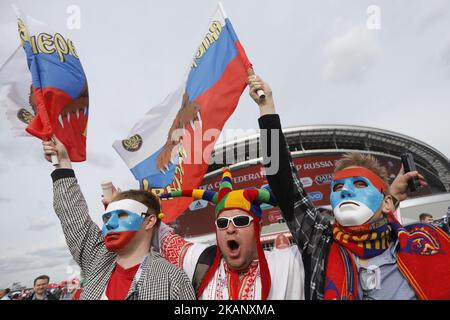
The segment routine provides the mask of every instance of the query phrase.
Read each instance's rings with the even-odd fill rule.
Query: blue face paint
[[[115,210],[110,212],[105,213],[102,217],[103,217],[104,224],[102,228],[102,233],[104,237],[109,233],[115,232],[134,231],[138,231],[140,228],[145,218],[137,214],[130,211],[124,210]]]
[[[358,177],[353,177],[341,179],[333,181],[331,185],[332,191],[330,196],[331,204],[333,209],[338,208],[342,202],[349,201],[356,201],[362,203],[368,207],[373,213],[377,212],[381,206],[384,199],[384,195],[372,184],[370,180],[364,177],[360,176]],[[362,181],[366,183],[367,187],[356,187],[354,183],[359,181]],[[333,191],[336,184],[343,184],[342,189],[337,191]]]

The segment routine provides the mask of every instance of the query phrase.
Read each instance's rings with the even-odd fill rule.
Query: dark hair
[[[423,213],[419,215],[419,220],[422,221],[426,219],[428,217],[432,218],[434,217],[430,214],[426,213]]]
[[[48,277],[50,276],[45,275],[41,275],[35,279],[34,282],[34,286],[35,286],[37,281],[40,280],[47,280],[48,283],[50,278]]]
[[[8,288],[4,289],[4,292],[7,294],[9,294],[11,290],[9,289],[11,288]]]
[[[159,226],[161,220],[160,220],[158,216],[161,211],[160,200],[158,196],[149,191],[141,190],[129,190],[121,192],[114,196],[113,201],[116,201],[126,199],[130,199],[135,200],[147,206],[148,208],[147,214],[150,215],[154,214],[157,218],[157,222],[156,222],[155,226]]]

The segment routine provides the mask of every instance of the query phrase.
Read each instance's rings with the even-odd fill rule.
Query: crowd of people
[[[34,279],[32,288],[24,288],[12,291],[10,288],[0,289],[0,300],[78,300],[82,291],[83,281],[77,285],[69,284],[71,285],[63,284],[54,285],[50,288],[50,277],[46,275],[41,275]]]
[[[309,198],[300,180],[301,174],[293,164],[282,128],[280,117],[276,112],[271,89],[259,76],[249,76],[250,95],[260,109],[259,127],[267,134],[268,143],[262,145],[264,156],[278,153],[279,165],[277,172],[267,175],[268,187],[234,190],[231,170],[224,168],[219,190],[181,190],[159,196],[143,190],[115,191],[112,198],[104,201],[103,225],[101,229],[90,219],[87,204],[81,191],[65,147],[58,139],[43,142],[45,158],[50,161],[52,154],[58,157],[59,165],[52,173],[55,211],[60,221],[71,254],[80,267],[86,282],[79,299],[134,300],[161,299],[268,300],[336,299],[340,300],[371,299],[391,300],[396,299],[450,299],[450,277],[446,269],[450,261],[449,212],[445,218],[432,221],[432,215],[421,217],[421,223],[402,225],[395,213],[401,201],[406,200],[409,181],[417,177],[422,185],[426,185],[424,177],[417,172],[400,173],[390,186],[385,168],[372,156],[355,152],[344,155],[337,164],[331,187],[331,201],[332,211],[316,208]],[[208,201],[215,206],[216,246],[188,242],[162,221],[160,199],[187,197]],[[261,229],[262,203],[279,207],[293,237],[294,245],[269,251],[264,251],[260,241]],[[25,298],[33,300],[56,300],[59,293],[47,291],[48,277],[42,276],[35,279],[33,293]],[[266,93],[263,100],[257,93],[260,89]]]

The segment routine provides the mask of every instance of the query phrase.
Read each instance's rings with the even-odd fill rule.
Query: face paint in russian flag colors
[[[102,217],[104,222],[102,229],[102,233],[105,240],[105,244],[108,250],[115,252],[125,247],[129,243],[141,226],[145,219],[142,215],[147,213],[148,208],[140,202],[129,199],[126,199],[114,202],[109,205]]]
[[[337,179],[333,181],[331,186],[332,190],[330,198],[334,214],[337,222],[343,226],[357,226],[366,223],[378,210],[381,206],[384,198],[384,194],[380,192],[369,179],[363,176],[356,176]],[[338,184],[342,184],[342,188],[340,190],[334,191],[334,187]],[[365,183],[366,187],[357,187],[358,183],[361,185],[361,181]]]

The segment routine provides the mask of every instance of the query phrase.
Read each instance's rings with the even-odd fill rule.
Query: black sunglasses
[[[232,221],[233,225],[238,228],[248,227],[253,220],[253,217],[246,215],[237,215],[239,216],[229,217],[221,217],[215,220],[215,222],[217,229],[227,229],[229,225],[229,222]]]

